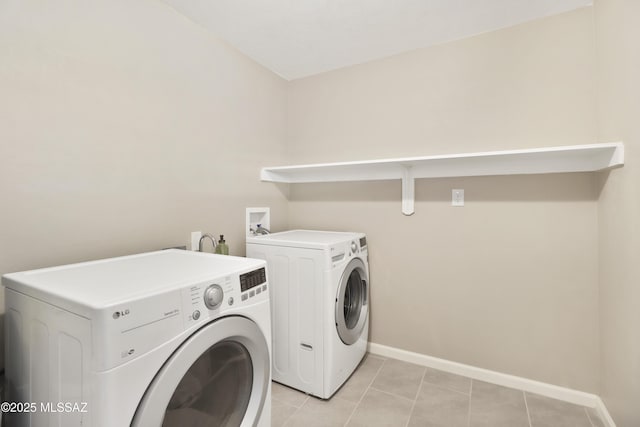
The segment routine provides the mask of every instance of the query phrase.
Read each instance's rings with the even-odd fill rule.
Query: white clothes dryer
[[[155,252],[5,275],[2,280],[6,290],[6,372],[8,401],[33,404],[27,411],[4,414],[11,426],[119,427],[180,426],[270,426],[270,320],[269,287],[265,261],[179,250]]]
[[[272,306],[272,374],[274,380],[320,398],[328,399],[351,375],[366,353],[369,327],[369,288],[368,248],[365,234],[359,233],[295,230],[247,238],[247,256],[267,260]]]

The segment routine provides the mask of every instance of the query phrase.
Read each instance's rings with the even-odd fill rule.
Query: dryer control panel
[[[207,321],[211,318],[219,317],[224,310],[235,304],[235,297],[237,293],[234,285],[234,276],[230,275],[204,281],[200,283],[192,285],[182,290],[182,299],[183,307],[182,314],[185,324],[185,328],[188,329],[198,323]],[[235,280],[237,283],[237,276],[235,276]]]
[[[182,289],[183,313],[183,318],[185,322],[185,328],[188,329],[195,325],[223,315],[229,310],[233,310],[269,297],[267,293],[267,281],[266,268],[262,267],[241,273],[232,274],[209,280]]]
[[[266,272],[265,268],[262,268],[246,273],[240,275],[240,281],[241,291],[244,292],[250,289],[261,285],[266,283]]]
[[[124,305],[118,305],[105,312],[104,323],[108,325],[108,331],[96,340],[97,350],[96,366],[98,370],[109,369],[127,362],[180,335],[187,330],[196,329],[210,321],[234,312],[241,311],[243,306],[268,300],[266,274],[265,267],[261,267],[202,280],[185,287],[134,301]],[[244,292],[241,277],[245,277],[248,286]]]
[[[256,270],[240,275],[241,301],[246,301],[254,297],[259,295],[267,290],[266,268],[261,268]]]

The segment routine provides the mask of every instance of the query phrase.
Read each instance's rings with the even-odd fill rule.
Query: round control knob
[[[352,242],[351,245],[351,249],[352,253],[356,253],[358,248],[357,244],[355,243],[357,242]]]
[[[224,296],[224,292],[220,286],[216,284],[212,284],[205,290],[204,295],[204,300],[205,304],[208,308],[212,310],[218,308],[221,304],[223,300]]]

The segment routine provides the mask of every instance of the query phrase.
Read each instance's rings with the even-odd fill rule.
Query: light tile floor
[[[335,426],[364,427],[459,427],[605,427],[594,410],[519,390],[503,387],[392,359],[371,355],[367,355],[356,371],[330,400],[321,400],[276,383],[272,386],[272,427],[331,427]]]

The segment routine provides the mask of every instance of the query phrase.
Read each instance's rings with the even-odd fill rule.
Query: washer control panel
[[[365,237],[361,237],[359,240],[360,244],[360,247],[364,249],[367,245],[366,235]]]
[[[352,258],[357,257],[364,259],[368,259],[368,251],[366,235],[353,233],[354,235],[348,240],[334,244],[330,248],[330,267],[334,268],[343,263],[348,263]]]

